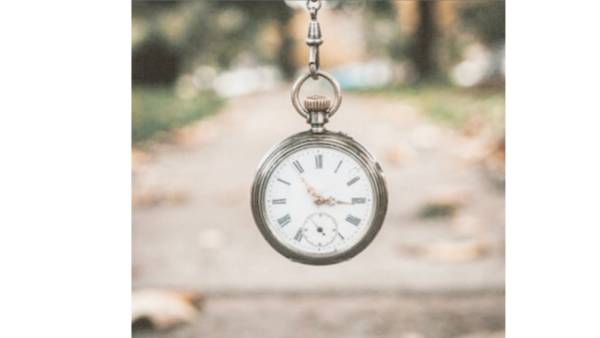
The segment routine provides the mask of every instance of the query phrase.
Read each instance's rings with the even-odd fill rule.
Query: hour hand
[[[317,194],[315,189],[307,183],[304,177],[300,176],[301,179],[307,188],[308,193],[315,199],[315,203],[318,200],[323,200],[323,198]]]

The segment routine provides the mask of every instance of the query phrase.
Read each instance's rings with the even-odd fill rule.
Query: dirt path
[[[414,297],[384,297],[370,296],[348,297],[324,297],[320,296],[300,297],[253,297],[217,298],[208,300],[202,312],[197,315],[191,324],[168,331],[136,331],[136,338],[167,337],[178,338],[191,337],[279,338],[283,337],[296,338],[310,337],[317,338],[378,338],[383,337],[406,338],[504,338],[504,304],[502,295],[489,296],[478,296],[466,298]]]
[[[174,144],[160,146],[153,150],[149,158],[134,166],[133,257],[133,287],[165,287],[198,291],[210,297],[271,297],[297,295],[327,296],[394,295],[494,295],[498,301],[504,289],[504,194],[492,185],[478,161],[481,154],[481,142],[461,136],[456,132],[429,122],[413,109],[398,102],[368,97],[347,95],[340,111],[328,125],[329,129],[344,131],[369,148],[379,160],[386,174],[390,193],[390,204],[387,219],[381,232],[369,248],[350,262],[328,267],[312,267],[291,263],[271,249],[261,236],[253,222],[250,209],[250,188],[255,170],[262,156],[277,142],[308,127],[291,107],[288,87],[279,91],[236,99],[230,102],[221,114],[180,132]],[[431,214],[442,213],[447,217],[418,217],[424,211]]]

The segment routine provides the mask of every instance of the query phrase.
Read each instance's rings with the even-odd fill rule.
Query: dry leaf
[[[438,261],[447,262],[463,262],[472,261],[482,257],[492,250],[489,242],[483,239],[473,239],[445,240],[440,240],[429,243],[411,247],[409,251],[418,256]]]
[[[152,328],[163,329],[167,329],[182,324],[190,322],[198,312],[199,304],[201,297],[197,294],[154,289],[146,289],[142,290],[134,290],[132,293],[132,324],[142,321],[148,321]]]
[[[173,142],[178,145],[191,147],[194,146],[199,146],[209,144],[217,138],[219,134],[219,128],[213,119],[209,118],[198,122],[189,126],[180,129],[174,132],[173,137]]]
[[[403,165],[409,160],[414,157],[416,152],[413,149],[406,145],[400,144],[396,144],[388,147],[385,151],[385,157],[391,164],[398,165]]]
[[[138,149],[132,149],[132,156],[131,154],[132,162],[132,171],[134,172],[139,169],[139,167],[143,165],[149,161],[149,155],[145,152]]]
[[[132,207],[139,207],[144,206],[148,207],[155,206],[159,205],[163,203],[170,203],[178,205],[182,205],[188,202],[191,197],[189,192],[184,190],[172,190],[148,189],[137,191],[132,193]]]
[[[465,204],[468,199],[470,194],[466,189],[457,187],[442,187],[430,194],[426,201],[419,211],[418,215],[422,218],[445,217],[449,217],[455,214],[458,209]]]

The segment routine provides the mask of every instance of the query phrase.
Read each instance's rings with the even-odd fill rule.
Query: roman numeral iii
[[[287,225],[291,222],[291,216],[288,214],[282,217],[283,218],[278,219],[278,222],[281,227],[283,227]]]
[[[366,202],[366,198],[352,198],[352,204],[365,204]]]
[[[348,215],[348,218],[347,216],[346,221],[356,226],[358,226],[360,223],[361,221],[362,220],[352,215]]]

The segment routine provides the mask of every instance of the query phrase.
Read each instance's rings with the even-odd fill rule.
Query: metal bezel
[[[372,154],[365,148],[351,138],[342,134],[326,131],[322,133],[314,133],[307,131],[292,136],[277,144],[262,160],[257,170],[252,189],[252,210],[255,222],[263,236],[272,247],[281,254],[293,261],[305,264],[316,265],[328,265],[342,262],[350,259],[365,249],[373,240],[381,228],[387,211],[388,201],[387,185],[381,168]],[[363,165],[373,186],[374,194],[377,200],[372,221],[362,238],[355,245],[344,251],[332,254],[310,254],[296,250],[279,241],[268,226],[265,214],[264,197],[268,180],[275,168],[290,154],[305,148],[315,146],[328,147],[343,151]]]

